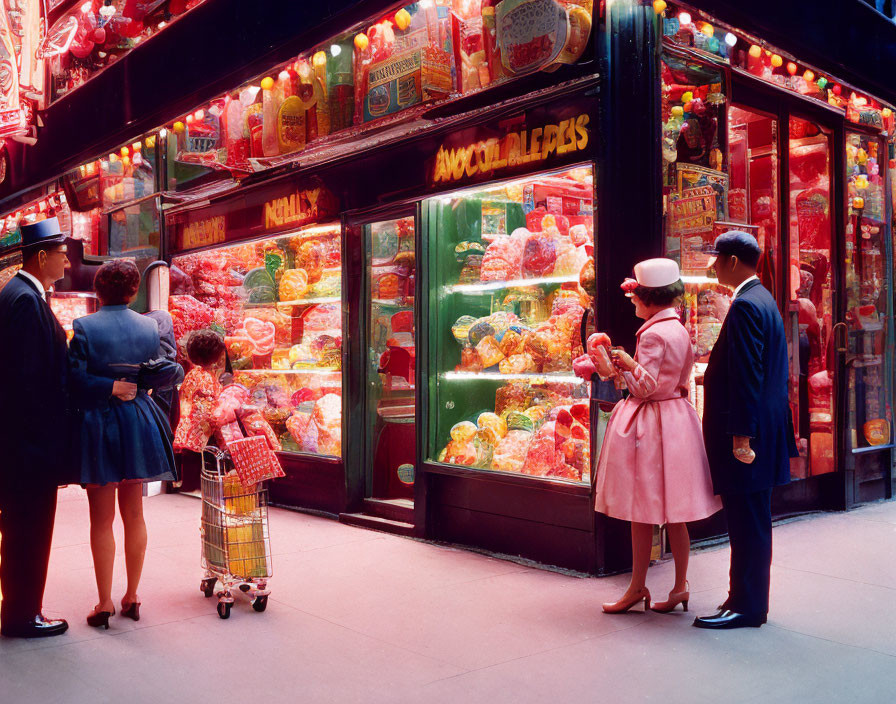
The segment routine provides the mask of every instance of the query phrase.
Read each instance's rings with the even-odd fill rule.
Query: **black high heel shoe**
[[[92,613],[87,616],[87,624],[92,627],[101,627],[108,631],[109,627],[109,620],[115,613],[114,607],[111,612],[107,611],[97,611]]]
[[[121,615],[125,617],[130,618],[135,622],[140,620],[139,608],[141,604],[140,602],[133,602],[126,606],[122,603],[122,610]]]

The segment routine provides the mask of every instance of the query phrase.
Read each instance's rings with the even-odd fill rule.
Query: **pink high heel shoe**
[[[664,613],[668,613],[674,610],[677,605],[681,604],[684,612],[688,612],[689,590],[689,583],[686,582],[686,590],[681,592],[674,593],[670,592],[668,599],[666,601],[653,603],[650,608],[655,612]]]
[[[604,603],[602,606],[604,612],[610,614],[620,614],[626,612],[643,600],[645,613],[648,609],[650,604],[650,594],[648,589],[645,587],[628,599],[623,599],[614,603]]]

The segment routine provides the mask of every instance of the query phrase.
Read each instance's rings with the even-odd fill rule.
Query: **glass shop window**
[[[431,252],[428,258],[430,287],[428,316],[430,425],[427,452],[431,461],[487,470],[578,482],[590,481],[589,385],[574,375],[571,361],[582,352],[581,329],[584,312],[593,306],[594,183],[592,167],[587,166],[435,197],[424,202],[424,229]]]

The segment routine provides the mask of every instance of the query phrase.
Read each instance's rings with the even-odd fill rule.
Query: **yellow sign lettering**
[[[433,183],[447,183],[499,171],[506,168],[549,159],[553,155],[562,156],[586,149],[589,143],[590,133],[589,129],[590,117],[586,112],[575,117],[535,128],[507,132],[502,138],[493,138],[453,149],[441,145],[435,156]],[[292,213],[296,213],[300,206],[287,204],[287,221]],[[266,220],[269,212],[266,207]]]

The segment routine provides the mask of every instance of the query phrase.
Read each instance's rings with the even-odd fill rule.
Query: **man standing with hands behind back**
[[[0,445],[5,453],[0,464],[0,584],[3,599],[0,608],[0,632],[3,636],[31,638],[61,635],[69,626],[63,619],[48,619],[41,613],[54,525],[58,484],[65,482],[69,459],[69,428],[67,396],[68,359],[65,333],[46,301],[46,291],[64,276],[69,263],[64,239],[55,217],[34,223],[21,225],[23,267],[0,292],[0,371],[4,375],[0,387]],[[114,382],[122,399],[136,392],[135,385]]]
[[[755,275],[762,251],[754,237],[743,231],[729,231],[716,238],[713,265],[719,282],[734,289],[734,297],[717,342],[712,351],[704,377],[705,395],[703,431],[715,492],[720,495],[727,516],[731,554],[729,597],[714,616],[698,617],[693,625],[700,628],[725,629],[762,626],[767,620],[772,552],[771,488],[790,482],[790,457],[797,455],[788,396],[788,354],[783,322],[774,298]]]

